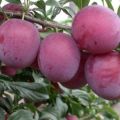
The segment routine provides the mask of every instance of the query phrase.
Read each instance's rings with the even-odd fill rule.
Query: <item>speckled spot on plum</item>
[[[4,56],[5,56],[7,52],[4,52]]]
[[[97,42],[95,41],[94,40],[94,44],[97,45]]]
[[[15,56],[15,60],[18,60],[17,56],[16,58]]]

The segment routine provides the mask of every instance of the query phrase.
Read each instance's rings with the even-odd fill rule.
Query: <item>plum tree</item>
[[[71,80],[72,78],[76,73],[78,69],[80,62],[80,52],[76,44],[72,38],[68,35],[64,33],[55,33],[48,35],[42,42],[40,48],[39,56],[38,57],[38,61],[39,67],[42,73],[50,80],[54,82],[63,82]]]
[[[73,115],[67,115],[66,120],[78,120],[77,116]]]
[[[107,99],[111,100],[120,98],[120,54],[117,52],[113,52],[109,53],[101,55],[91,55],[88,59],[85,66],[85,72],[86,78],[88,83],[95,93],[104,98]]]
[[[15,12],[21,12],[23,9],[21,4],[9,3],[7,4],[4,6],[3,5],[3,10],[5,10]]]
[[[0,26],[0,57],[1,61],[5,63],[8,66],[19,68],[23,68],[27,67],[31,65],[35,59],[37,55],[40,44],[40,40],[39,33],[36,27],[31,23],[23,20],[17,19],[11,19],[7,21]]]
[[[97,53],[97,54],[110,52],[112,50],[116,48],[120,41],[120,19],[117,14],[116,14],[111,10],[102,6],[96,5],[92,5],[84,8],[78,12],[78,13],[75,17],[73,21],[72,28],[72,34],[80,49],[84,49],[92,53]]]
[[[62,85],[68,88],[73,89],[77,89],[82,87],[86,85],[87,83],[85,76],[84,69],[87,58],[88,60],[89,53],[85,52],[81,52],[81,56],[80,65],[78,70],[74,77],[69,81],[61,83]]]
[[[1,69],[1,73],[9,76],[14,76],[16,74],[17,70],[17,69],[12,67],[6,66],[2,66]]]

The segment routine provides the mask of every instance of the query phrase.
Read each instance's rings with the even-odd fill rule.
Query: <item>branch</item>
[[[42,25],[42,26],[55,28],[64,29],[70,30],[71,28],[71,27],[66,25],[62,25],[56,22],[54,22],[43,20],[36,18],[26,15],[24,17],[25,20],[35,23]],[[22,13],[18,12],[14,13],[12,12],[4,11],[5,14],[10,16],[14,18],[22,18]]]

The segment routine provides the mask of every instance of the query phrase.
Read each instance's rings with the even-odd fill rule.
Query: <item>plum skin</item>
[[[35,60],[30,66],[32,69],[39,70],[38,61],[37,57]]]
[[[86,63],[85,68],[85,73],[88,84],[96,94],[105,99],[111,100],[118,99],[120,98],[120,55],[119,53],[114,51],[110,53],[101,55],[93,55],[89,57]]]
[[[37,55],[40,44],[40,40],[39,33],[35,26],[31,23],[23,20],[17,19],[11,19],[3,23],[0,27],[0,57],[1,61],[7,65],[8,66],[18,68],[23,68],[27,67],[31,65],[35,59]]]
[[[53,33],[49,35],[41,42],[40,49],[38,57],[38,64],[40,69],[44,76],[45,75],[48,79],[49,80],[55,82],[62,82],[69,81],[76,73],[78,69],[80,62],[80,52],[76,44],[72,38],[72,37],[64,33]]]
[[[8,11],[15,12],[22,12],[23,10],[22,5],[21,4],[9,3],[5,5],[4,4],[3,9],[4,11]],[[2,24],[6,18],[6,16],[2,13],[0,13],[0,24]]]
[[[67,115],[66,120],[78,120],[78,119],[76,115]]]
[[[13,76],[17,73],[17,69],[12,67],[6,66],[2,66],[1,69],[1,73],[9,76]]]
[[[86,52],[82,52],[81,50],[81,56],[80,65],[78,70],[74,77],[69,81],[65,82],[62,82],[61,84],[66,87],[72,89],[78,89],[86,85],[87,83],[85,76],[85,74],[84,70],[85,64],[90,54]]]
[[[23,9],[21,4],[9,3],[3,6],[3,10],[5,10],[15,12],[21,12]]]
[[[72,35],[81,50],[87,50],[87,51],[92,53],[95,54],[97,53],[98,54],[111,52],[112,50],[116,48],[120,41],[120,19],[117,14],[116,14],[111,10],[102,6],[96,5],[90,5],[92,6],[88,6],[80,10],[76,15],[73,21],[72,26]]]

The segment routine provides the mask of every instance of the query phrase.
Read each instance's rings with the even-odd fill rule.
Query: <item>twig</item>
[[[66,25],[62,25],[56,22],[54,22],[43,20],[36,18],[26,15],[24,17],[25,20],[35,23],[42,25],[42,26],[55,28],[64,29],[70,30],[71,28],[71,27]],[[21,18],[22,14],[23,13],[18,12],[14,13],[12,12],[4,11],[5,14],[8,15],[13,18]]]

